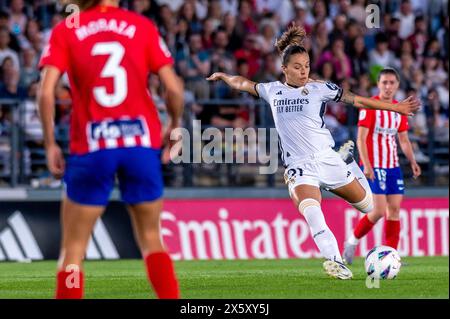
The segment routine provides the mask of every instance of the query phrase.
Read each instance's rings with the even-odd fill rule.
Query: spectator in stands
[[[395,57],[393,53],[388,49],[388,41],[386,35],[383,33],[378,33],[375,37],[376,47],[369,52],[369,70],[371,75],[371,79],[374,84],[379,71],[386,67],[395,67]]]
[[[388,41],[388,49],[393,52],[397,52],[398,53],[400,51],[401,47],[402,40],[399,35],[400,26],[400,22],[399,18],[395,17],[391,17],[390,20],[389,24],[386,29],[386,34]]]
[[[322,64],[327,62],[331,62],[334,69],[336,79],[339,81],[345,78],[348,78],[352,76],[352,68],[350,59],[347,55],[344,50],[345,44],[343,38],[336,38],[331,45],[331,49],[324,52],[319,59],[317,63],[317,68],[321,68]]]
[[[425,46],[428,41],[427,30],[427,24],[425,19],[423,16],[419,16],[415,18],[415,30],[414,32],[408,39],[411,43],[417,55],[421,55],[423,54],[425,50]]]
[[[24,33],[27,22],[27,17],[24,13],[24,1],[22,0],[11,0],[10,7],[10,26],[9,24],[10,30],[14,35],[18,36]]]
[[[221,8],[221,10],[224,15],[229,14],[234,17],[236,17],[238,13],[239,5],[239,0],[220,0]]]
[[[259,34],[256,38],[262,54],[266,54],[274,51],[274,45],[277,36],[279,32],[276,23],[274,19],[266,18],[261,21],[260,26],[260,30]]]
[[[313,30],[311,36],[314,40],[312,44],[312,50],[313,54],[310,55],[311,61],[311,65],[315,65],[317,57],[321,57],[320,56],[325,49],[329,46],[329,39],[328,32],[325,21],[321,21],[314,25]]]
[[[39,113],[36,101],[36,95],[39,82],[37,80],[29,85],[28,90],[28,95],[24,103],[24,116],[25,148],[24,154],[25,170],[26,174],[41,172],[46,170],[45,159],[44,152],[38,152],[44,149],[44,143],[42,127],[39,118]],[[32,164],[39,159],[43,164]]]
[[[412,86],[412,84],[413,74],[416,68],[414,64],[414,61],[412,57],[409,53],[404,53],[401,55],[400,62],[400,67],[399,71],[400,79],[400,86],[398,87],[404,91],[408,88]]]
[[[170,32],[172,32],[177,21],[175,18],[175,13],[170,9],[169,5],[165,4],[159,7],[159,14],[157,15],[156,22],[158,24],[161,36],[165,38],[167,37]],[[182,19],[177,19],[180,20]]]
[[[354,78],[358,78],[360,76],[367,73],[369,70],[369,59],[363,36],[357,36],[352,43],[349,52],[349,57],[351,61],[352,65],[352,74]]]
[[[4,98],[19,99],[24,99],[27,95],[26,89],[19,85],[19,80],[20,76],[19,71],[15,66],[13,61],[11,57],[6,57],[8,58],[3,59],[3,63],[1,65],[1,70],[0,93],[0,97]]]
[[[308,23],[307,18],[308,17],[307,6],[305,2],[300,2],[296,1],[294,5],[294,8],[295,14],[291,22],[287,24],[292,24],[299,25],[303,26],[307,34],[311,34],[312,30],[312,25]]]
[[[369,76],[365,73],[363,73],[359,75],[359,76],[356,80],[356,85],[354,89],[352,91],[356,94],[362,96],[372,96],[374,95],[370,88],[372,88]]]
[[[19,58],[17,52],[16,52],[9,47],[10,42],[11,40],[8,28],[4,26],[0,28],[0,64],[2,65],[5,58],[9,57],[12,60],[14,68],[16,68],[16,70],[20,70],[20,65]]]
[[[213,46],[213,35],[214,31],[218,28],[215,25],[214,21],[212,18],[208,18],[204,20],[202,30],[202,44],[204,49],[207,50],[211,49]]]
[[[245,34],[256,33],[258,32],[258,28],[257,24],[253,18],[252,15],[252,5],[251,1],[247,0],[241,0],[240,4],[239,9],[238,19],[236,25],[238,33],[243,35]]]
[[[423,66],[423,71],[430,84],[433,86],[443,85],[443,84],[448,77],[448,74],[444,71],[442,63],[438,55],[431,53],[427,53],[424,59]]]
[[[261,53],[256,34],[247,34],[244,39],[242,48],[234,52],[235,60],[245,60],[249,67],[249,77],[251,78],[256,75],[260,67],[260,61]]]
[[[312,10],[314,19],[314,21],[318,22],[320,21],[324,21],[327,29],[327,33],[329,33],[333,28],[333,23],[329,16],[328,17],[327,8],[324,0],[318,0],[314,2]]]
[[[9,31],[10,19],[10,15],[6,11],[2,11],[0,7],[0,29],[4,27],[8,30],[10,38],[10,42],[9,47],[13,50],[17,52],[21,51],[20,50],[20,46],[17,38],[14,34]]]
[[[132,4],[132,8],[135,12],[140,14],[152,20],[155,20],[157,13],[157,4],[153,1],[155,0],[133,0]]]
[[[329,34],[329,39],[332,44],[336,39],[345,37],[347,33],[347,17],[344,15],[340,14],[335,17],[335,18],[333,22],[334,24],[333,29]]]
[[[36,52],[31,48],[27,48],[22,51],[22,67],[20,73],[20,79],[19,81],[21,86],[26,87],[30,87],[31,83],[36,82],[39,78],[39,72],[37,68],[37,61]]]
[[[234,65],[235,63],[233,55],[227,48],[229,43],[228,35],[223,28],[218,28],[213,34],[213,47],[210,54],[211,56],[211,72],[222,72],[233,73],[235,67]]]
[[[413,11],[412,8],[411,2],[408,0],[402,0],[400,8],[400,12],[399,12],[395,15],[400,21],[399,37],[402,39],[406,39],[414,33],[414,28],[415,16]]]
[[[231,104],[229,105],[221,105],[215,108],[216,110],[211,119],[211,123],[213,126],[222,127],[244,128],[248,126],[248,110],[246,110],[244,105]],[[245,59],[241,59],[237,61],[237,74],[248,77],[249,71],[249,65]],[[232,91],[232,95],[236,95],[233,97],[245,96],[239,92]]]
[[[181,6],[178,17],[180,19],[184,19],[187,21],[188,25],[189,32],[194,33],[200,33],[202,29],[202,25],[200,21],[197,17],[195,10],[191,2],[186,2]]]
[[[209,2],[208,19],[212,19],[211,20],[213,24],[213,28],[216,29],[222,22],[222,9],[221,4],[219,0],[213,0]]]
[[[176,58],[179,71],[185,80],[186,88],[192,91],[197,99],[205,99],[209,98],[209,85],[205,78],[210,72],[211,64],[209,55],[207,51],[203,50],[201,34],[199,33],[192,33],[189,37],[189,44],[188,51],[179,52]]]
[[[259,71],[255,77],[255,81],[259,83],[265,83],[280,80],[282,73],[281,69],[279,67],[281,64],[279,56],[273,52],[272,53],[268,53],[263,56],[262,61],[262,65]]]
[[[227,49],[232,52],[236,51],[236,50],[242,46],[243,39],[243,35],[239,33],[236,27],[236,17],[229,13],[228,13],[224,15],[222,25],[224,29],[228,36],[229,42]]]
[[[438,95],[437,90],[433,88],[429,90],[425,106],[431,124],[433,128],[434,136],[435,140],[441,142],[449,142],[449,121],[448,112],[445,112],[441,106]]]
[[[334,68],[333,69],[333,65],[331,61],[327,61],[323,63],[322,64],[318,72],[320,76],[321,80],[329,81],[334,83],[337,82],[337,81]]]
[[[199,20],[203,20],[207,18],[208,16],[208,10],[209,0],[188,0],[186,1],[190,1],[195,9],[195,11],[196,15]]]
[[[367,16],[365,4],[365,0],[353,0],[351,5],[348,10],[347,14],[349,18],[353,19],[359,23],[360,25],[364,25]]]

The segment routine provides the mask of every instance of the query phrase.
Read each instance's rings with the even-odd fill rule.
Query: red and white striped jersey
[[[173,65],[173,60],[156,27],[151,21],[139,15],[120,8],[101,6],[97,6],[79,14],[79,27],[71,26],[65,19],[53,29],[49,43],[41,58],[40,67],[49,65],[58,68],[62,73],[67,72],[70,82],[73,108],[71,116],[70,137],[70,154],[84,154],[98,150],[138,146],[159,149],[161,145],[161,126],[156,108],[148,90],[147,84],[149,73],[157,73],[164,65]]]
[[[391,111],[367,109],[362,109],[359,114],[358,126],[369,128],[369,133],[366,142],[368,149],[369,160],[373,168],[394,168],[399,166],[396,136],[398,132],[408,131],[408,121],[406,116]],[[398,103],[395,99],[392,103]],[[374,97],[375,99],[379,99],[379,97]]]

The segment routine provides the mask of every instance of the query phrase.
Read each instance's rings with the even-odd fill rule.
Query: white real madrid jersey
[[[325,109],[327,101],[339,101],[342,95],[342,89],[330,82],[314,81],[308,82],[305,86],[296,88],[277,81],[268,83],[258,83],[255,88],[259,96],[269,103],[271,108],[275,124],[279,137],[279,144],[282,155],[283,164],[287,166],[299,159],[311,154],[319,152],[334,146],[334,141],[329,130],[325,127],[324,118]]]

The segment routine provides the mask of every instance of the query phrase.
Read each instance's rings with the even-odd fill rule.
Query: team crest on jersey
[[[307,96],[309,94],[309,90],[306,88],[304,88],[301,93],[303,96]]]

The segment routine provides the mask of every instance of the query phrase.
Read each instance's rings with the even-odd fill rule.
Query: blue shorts
[[[369,184],[373,194],[388,195],[400,194],[404,194],[404,184],[403,175],[402,171],[400,167],[386,169],[378,168],[374,168],[375,179],[372,181],[368,179]],[[360,168],[363,170],[365,169],[362,167]]]
[[[132,148],[108,149],[82,155],[72,155],[67,159],[64,181],[68,198],[79,204],[99,206],[106,206],[109,200],[110,195],[114,187],[116,176],[118,180],[122,199],[125,203],[132,205],[144,202],[153,201],[161,197],[163,193],[163,182],[160,157],[162,151],[153,149],[140,147]]]

